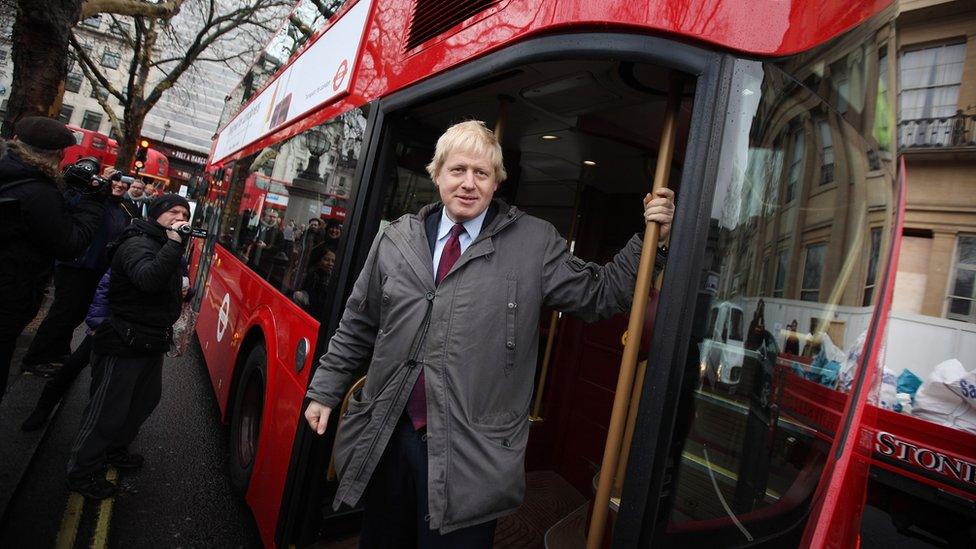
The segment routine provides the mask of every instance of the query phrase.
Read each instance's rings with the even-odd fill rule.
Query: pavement
[[[233,493],[224,471],[228,429],[219,422],[219,415],[199,348],[194,344],[183,358],[167,358],[164,364],[162,401],[142,429],[131,450],[144,456],[147,464],[135,474],[117,474],[121,489],[118,495],[102,502],[93,502],[69,493],[65,485],[65,466],[86,403],[90,372],[83,372],[44,431],[23,434],[19,425],[31,410],[45,380],[20,372],[18,364],[32,333],[26,333],[13,361],[11,385],[0,407],[0,495],[0,548],[33,547],[262,547],[249,509]]]

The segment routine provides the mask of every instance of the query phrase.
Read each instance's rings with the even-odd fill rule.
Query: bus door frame
[[[388,173],[394,159],[386,118],[398,112],[461,90],[490,85],[491,81],[507,71],[527,64],[568,59],[625,60],[650,64],[696,78],[696,95],[689,142],[694,142],[699,155],[709,148],[693,131],[712,121],[715,110],[699,99],[708,87],[715,87],[716,73],[725,54],[655,36],[621,33],[596,32],[545,36],[518,43],[465,64],[371,103],[367,132],[356,175],[359,182],[355,203],[349,214],[349,229],[340,244],[341,261],[337,288],[342,290],[341,298],[334,298],[329,316],[321,324],[314,357],[320,356],[338,325],[347,298],[364,263],[381,217],[384,181],[374,181],[376,174]],[[324,437],[313,436],[301,417],[294,444],[275,535],[276,544],[283,547],[291,544],[297,535],[305,536],[316,526],[307,522],[319,509],[311,509],[312,487],[327,466],[316,467],[328,461],[337,422],[333,418]],[[694,228],[696,220],[680,213],[676,218],[671,247],[690,245],[691,235],[680,234]],[[642,410],[637,425],[660,421],[662,411]],[[641,462],[641,467],[634,472],[642,475],[642,485],[647,487],[649,478],[644,459],[632,459],[632,465]],[[676,267],[668,271],[673,279],[692,272],[686,267]],[[659,331],[671,334],[670,341],[677,336],[673,326],[666,329],[659,322]],[[625,528],[641,530],[640,523],[628,522]],[[682,179],[692,185],[695,181],[687,172]],[[653,363],[665,363],[656,357],[652,346]],[[671,303],[676,303],[676,294],[671,291]],[[657,342],[657,352],[663,352],[662,343]],[[654,384],[645,383],[645,393]],[[698,255],[704,256],[704,245]],[[643,504],[638,509],[643,517]],[[715,91],[705,94],[716,97]]]

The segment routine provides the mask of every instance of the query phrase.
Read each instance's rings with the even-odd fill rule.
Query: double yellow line
[[[70,492],[55,546],[56,549],[72,549],[75,544],[84,507],[85,497],[76,492]],[[99,505],[96,525],[91,538],[91,549],[103,549],[107,546],[109,530],[115,496],[102,500]],[[115,483],[119,477],[115,468],[109,468],[106,479]]]

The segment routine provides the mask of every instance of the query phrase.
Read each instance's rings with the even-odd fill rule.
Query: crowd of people
[[[85,171],[58,170],[66,148],[75,144],[73,133],[60,122],[45,117],[26,117],[16,123],[13,139],[0,143],[0,206],[3,216],[0,252],[0,338],[0,400],[5,391],[17,339],[39,311],[51,281],[55,290],[52,302],[21,362],[21,371],[49,379],[32,413],[22,422],[23,431],[41,429],[74,380],[89,363],[92,367],[90,395],[67,466],[67,483],[70,489],[92,499],[102,499],[115,494],[119,487],[104,476],[108,465],[131,472],[142,467],[143,458],[128,448],[161,399],[163,357],[172,343],[172,329],[190,292],[183,255],[190,236],[180,231],[189,225],[190,206],[187,200],[138,177],[106,167],[99,176],[79,177]],[[72,351],[70,346],[75,331],[83,321],[87,324],[86,338]]]
[[[279,210],[266,206],[260,216],[258,224],[245,233],[243,245],[239,247],[249,266],[263,278],[308,312],[317,314],[324,307],[337,257],[339,241],[342,234],[342,223],[336,220],[309,219],[307,223],[298,224],[293,218],[283,222]]]

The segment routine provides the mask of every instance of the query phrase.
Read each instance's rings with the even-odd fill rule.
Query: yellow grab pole
[[[633,300],[627,331],[628,336],[623,353],[609,428],[587,540],[587,549],[598,549],[602,544],[609,506],[609,497],[613,482],[614,470],[618,460],[629,404],[649,292],[652,284],[653,269],[660,235],[660,226],[656,223],[647,223],[645,230]],[[674,141],[682,89],[681,79],[672,73],[670,77],[670,86],[654,178],[653,190],[667,186],[674,146]]]
[[[548,335],[537,388],[533,406],[528,420],[533,423],[540,422],[544,419],[541,415],[541,411],[545,385],[548,373],[548,368],[550,363],[559,314],[558,311],[552,311],[550,321]],[[584,178],[582,173],[576,189],[571,225],[567,240],[567,247],[570,248],[577,229],[580,199],[584,183]]]

